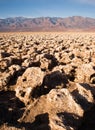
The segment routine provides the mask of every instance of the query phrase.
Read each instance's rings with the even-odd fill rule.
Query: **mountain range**
[[[78,16],[73,16],[71,17],[62,18],[60,17],[45,17],[33,18],[17,17],[13,17],[2,19],[0,19],[0,32],[10,32],[17,31],[15,32],[20,31],[34,31],[32,32],[37,31],[95,31],[95,18],[84,17]]]

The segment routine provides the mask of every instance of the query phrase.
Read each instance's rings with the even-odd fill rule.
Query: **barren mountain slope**
[[[18,17],[12,18],[0,19],[0,32],[5,31],[95,31],[95,19],[93,18],[84,17],[78,16],[75,16],[71,17],[64,18],[50,17],[46,17],[34,18],[30,18]]]

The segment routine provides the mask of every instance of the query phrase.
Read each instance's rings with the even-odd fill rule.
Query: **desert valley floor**
[[[36,33],[23,33],[19,32],[17,33],[0,33],[0,130],[95,130],[95,33],[81,32],[70,32],[66,33],[58,32],[59,33],[54,32],[48,33],[42,32]]]

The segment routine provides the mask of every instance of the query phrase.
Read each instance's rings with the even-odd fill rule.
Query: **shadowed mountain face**
[[[93,18],[84,17],[78,16],[75,16],[71,17],[64,18],[52,17],[46,17],[34,18],[30,18],[18,17],[12,18],[0,19],[0,32],[5,31],[95,31],[95,19]]]

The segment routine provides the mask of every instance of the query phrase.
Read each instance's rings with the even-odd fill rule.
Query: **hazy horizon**
[[[14,0],[16,1],[10,0],[0,0],[0,18],[18,17],[20,17],[34,18],[41,17],[63,17],[61,18],[76,16],[88,17],[95,18],[95,13],[94,15],[95,9],[95,0]]]
[[[75,15],[77,16],[69,16],[63,17],[51,16],[39,16],[33,17],[21,16],[17,16],[11,17],[13,16],[2,18],[0,16],[0,20],[1,19],[14,18],[24,18],[29,19],[27,18],[31,19],[35,18],[33,19],[38,18],[64,18],[62,19],[72,17],[77,17],[90,18],[95,19],[95,17],[83,16],[79,16]]]

